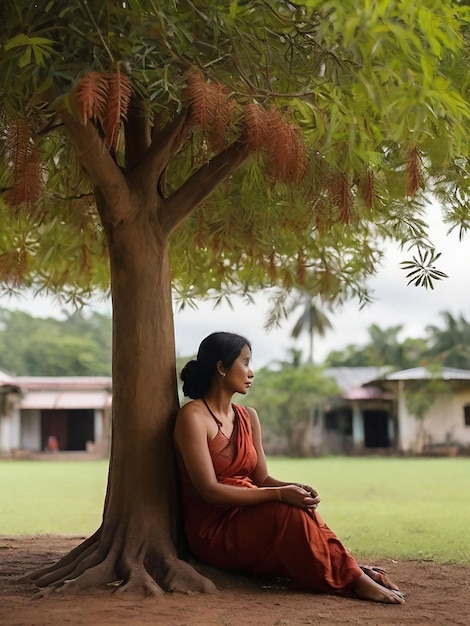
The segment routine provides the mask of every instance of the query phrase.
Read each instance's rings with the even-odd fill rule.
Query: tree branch
[[[151,144],[151,139],[148,115],[138,98],[132,97],[126,120],[124,124],[125,144],[125,164],[127,169],[131,170],[138,166],[142,158],[149,148]]]
[[[202,166],[177,190],[168,198],[162,202],[160,215],[163,228],[168,235],[200,204],[213,192],[218,185],[239,167],[246,159],[251,151],[245,143],[237,141],[210,160],[207,164]]]
[[[148,184],[148,180],[153,179],[156,184],[161,174],[167,165],[169,161],[179,148],[181,142],[182,132],[186,119],[186,112],[183,112],[170,122],[161,126],[157,115],[154,120],[154,129],[150,146],[144,155],[135,171],[134,182],[140,181],[143,184]]]
[[[129,215],[129,188],[125,177],[112,157],[106,149],[97,129],[90,121],[85,127],[80,123],[69,113],[64,109],[60,109],[59,113],[72,139],[77,150],[80,162],[87,173],[93,186],[99,188],[105,201],[100,207],[105,207],[105,214],[100,210],[101,218],[111,224],[119,223]]]

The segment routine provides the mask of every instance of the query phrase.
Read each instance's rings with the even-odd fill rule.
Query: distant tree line
[[[86,313],[80,310],[70,314],[64,313],[64,319],[40,318],[25,312],[0,308],[0,369],[11,374],[38,376],[66,376],[111,375],[111,318],[96,312]],[[343,349],[330,352],[322,365],[328,367],[390,366],[398,370],[421,366],[437,365],[465,369],[470,369],[470,323],[463,314],[455,316],[445,311],[441,315],[443,324],[426,326],[424,337],[398,339],[403,330],[402,324],[381,329],[376,323],[368,327],[369,340],[363,345],[350,344]],[[290,361],[275,364],[274,369],[302,370],[300,351],[291,350]],[[179,371],[189,357],[181,357],[178,361]],[[315,319],[321,319],[315,309],[309,303],[308,311],[315,310]],[[315,324],[309,324],[309,332],[315,331]],[[323,322],[321,337],[325,334],[323,326],[332,327]]]
[[[111,376],[111,320],[108,316],[94,312],[87,314],[81,311],[66,315],[62,320],[34,317],[26,312],[9,310],[2,308],[0,312],[0,369],[8,373],[20,376]]]
[[[391,366],[398,370],[431,365],[470,369],[470,323],[463,314],[455,316],[448,312],[441,312],[442,326],[428,325],[425,330],[425,336],[421,338],[406,338],[402,340],[397,338],[403,329],[402,324],[383,329],[374,324],[369,327],[369,341],[363,346],[351,344],[340,350],[330,352],[325,362],[325,366]]]
[[[314,453],[316,444],[315,431],[319,411],[326,405],[334,406],[339,390],[333,380],[326,377],[325,367],[386,366],[397,370],[420,366],[446,366],[470,369],[470,324],[463,315],[456,317],[442,312],[443,326],[427,326],[426,337],[398,339],[404,328],[398,325],[383,329],[376,324],[369,326],[369,340],[362,346],[351,344],[343,349],[331,352],[322,365],[312,364],[312,344],[310,340],[306,364],[302,359],[302,350],[291,349],[284,360],[256,370],[256,383],[247,397],[239,397],[237,401],[258,407],[262,412],[266,450],[270,453],[294,456],[307,456]],[[0,370],[17,375],[44,376],[76,376],[111,375],[111,318],[98,313],[78,311],[72,314],[64,314],[64,319],[34,317],[29,313],[0,309]],[[305,311],[317,321],[323,319],[312,304],[306,300]],[[414,404],[428,400],[429,392],[412,398]],[[178,357],[176,368],[180,371],[190,357]],[[305,324],[306,332],[311,332],[315,324]],[[299,321],[295,327],[298,337],[300,325]],[[304,312],[304,320],[310,318]]]

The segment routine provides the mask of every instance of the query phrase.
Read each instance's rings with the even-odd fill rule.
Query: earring
[[[224,376],[227,374],[225,372],[221,372],[221,376],[225,377]]]

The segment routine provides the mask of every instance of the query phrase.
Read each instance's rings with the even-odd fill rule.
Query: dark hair
[[[225,369],[229,369],[240,354],[244,346],[248,346],[251,352],[251,344],[246,338],[240,335],[227,332],[215,332],[208,336],[201,342],[196,359],[190,360],[184,367],[181,373],[181,379],[183,382],[183,394],[191,399],[202,398],[207,392],[216,369],[217,362],[221,361]]]

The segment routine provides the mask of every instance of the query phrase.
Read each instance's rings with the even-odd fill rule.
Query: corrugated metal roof
[[[15,379],[11,376],[0,370],[0,386],[5,386],[14,385],[15,383]]]
[[[392,400],[395,398],[395,394],[392,392],[384,390],[377,386],[371,385],[367,385],[365,386],[359,387],[351,390],[341,396],[345,399],[350,400]]]
[[[100,376],[66,377],[55,377],[23,376],[14,377],[14,383],[18,386],[25,390],[31,389],[32,390],[79,390],[112,389],[112,378]]]
[[[434,378],[445,380],[470,380],[470,370],[466,370],[454,368],[445,367],[435,372],[431,371],[424,367],[418,367],[391,373],[385,376],[385,379],[390,381],[409,380],[424,380]]]
[[[34,391],[25,393],[19,404],[19,409],[103,409],[111,406],[111,394],[105,391]]]
[[[385,372],[389,372],[391,368],[389,367],[376,367],[371,366],[367,367],[336,367],[326,368],[324,372],[325,376],[333,378],[336,382],[341,391],[345,394],[360,387],[365,384],[378,379],[383,378]]]

